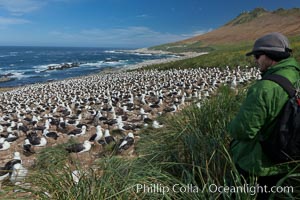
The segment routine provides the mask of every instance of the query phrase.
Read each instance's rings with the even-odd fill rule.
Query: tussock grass
[[[244,95],[244,91],[237,95],[227,87],[222,87],[215,96],[203,103],[200,109],[195,106],[191,106],[183,110],[179,115],[171,116],[165,122],[166,127],[158,131],[145,131],[137,147],[139,153],[152,162],[160,166],[164,170],[181,180],[185,184],[191,184],[199,186],[201,188],[205,188],[211,183],[218,185],[223,185],[226,177],[231,178],[237,174],[232,173],[232,163],[229,154],[226,150],[229,144],[229,139],[226,133],[226,126],[229,120],[239,107],[239,104]],[[204,190],[204,194],[207,198],[212,195],[208,190]]]
[[[35,175],[40,177],[35,179],[35,185],[39,187],[33,191],[35,195],[43,199],[85,199],[151,199],[159,199],[163,196],[164,199],[172,199],[176,198],[176,194],[172,192],[166,193],[168,192],[163,193],[163,190],[157,190],[153,192],[149,190],[147,192],[142,189],[138,189],[138,187],[156,185],[160,187],[170,187],[175,183],[180,184],[180,181],[176,179],[168,173],[164,172],[156,166],[142,159],[133,158],[129,160],[119,157],[114,156],[114,157],[103,158],[96,161],[92,168],[84,170],[78,166],[81,175],[78,183],[75,183],[72,178],[72,167],[66,166],[61,169],[51,169],[43,170]]]

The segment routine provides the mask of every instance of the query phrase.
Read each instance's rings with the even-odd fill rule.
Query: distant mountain
[[[177,48],[179,52],[180,51],[185,51],[189,49],[199,51],[206,51],[213,50],[214,45],[230,44],[237,43],[244,41],[252,41],[265,34],[271,32],[280,32],[288,36],[300,35],[300,8],[284,9],[281,8],[277,10],[273,11],[268,11],[262,8],[257,8],[249,12],[244,12],[239,15],[234,19],[230,21],[223,26],[205,34],[193,37],[185,40],[153,47],[153,49],[158,49],[176,51]]]

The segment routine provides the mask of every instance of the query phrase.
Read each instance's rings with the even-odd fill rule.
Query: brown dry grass
[[[256,39],[261,36],[270,32],[280,32],[288,36],[294,36],[300,34],[300,17],[299,13],[288,15],[285,16],[273,13],[268,13],[256,18],[249,22],[236,25],[229,24],[221,27],[220,28],[205,34],[191,38],[178,42],[179,44],[192,43],[200,41],[205,45],[225,44],[238,42],[245,41],[252,41]]]

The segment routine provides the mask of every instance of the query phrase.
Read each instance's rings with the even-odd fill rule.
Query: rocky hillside
[[[300,8],[295,8],[286,10],[284,9],[280,9],[273,11],[268,11],[262,8],[257,8],[250,12],[244,12],[239,15],[234,19],[227,23],[223,26],[205,34],[190,38],[179,42],[162,45],[155,47],[156,48],[165,50],[183,47],[186,49],[190,46],[194,49],[193,47],[195,46],[202,47],[197,50],[209,50],[214,48],[210,48],[215,45],[236,43],[244,41],[252,41],[264,34],[275,31],[280,32],[288,36],[294,36],[300,34]]]

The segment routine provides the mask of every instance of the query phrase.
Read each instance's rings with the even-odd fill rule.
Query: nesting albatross
[[[78,143],[72,144],[66,147],[66,150],[70,153],[81,153],[89,151],[91,148],[91,142],[87,140],[86,140],[82,143]]]

